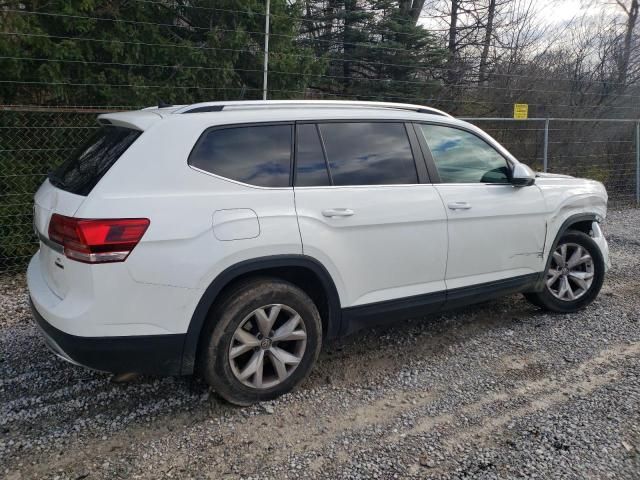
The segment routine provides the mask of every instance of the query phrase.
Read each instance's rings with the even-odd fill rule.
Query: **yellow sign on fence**
[[[516,103],[514,105],[513,118],[518,119],[527,119],[528,117],[528,104],[522,104]]]

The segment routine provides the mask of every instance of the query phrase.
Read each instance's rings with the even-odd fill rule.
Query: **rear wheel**
[[[233,404],[246,405],[275,398],[290,391],[308,375],[320,351],[322,336],[321,320],[316,306],[306,293],[294,285],[278,279],[262,278],[242,283],[228,293],[212,313],[203,341],[203,353],[200,360],[200,368],[204,377],[220,396]]]
[[[548,310],[559,312],[574,312],[590,304],[597,296],[602,286],[605,267],[604,260],[599,248],[590,236],[582,232],[570,231],[563,235],[552,253],[545,275],[545,285],[543,291],[526,293],[525,298],[535,305]]]

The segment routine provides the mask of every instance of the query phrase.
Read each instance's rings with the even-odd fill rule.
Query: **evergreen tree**
[[[418,23],[414,8],[408,8],[407,3],[393,0],[330,0],[308,4],[305,12],[307,21],[303,30],[303,44],[312,45],[316,55],[328,59],[329,66],[328,75],[313,84],[316,89],[325,93],[364,99],[415,102],[426,101],[437,92],[438,86],[428,69],[441,67],[446,59],[446,51],[438,45],[437,39]]]
[[[0,65],[4,81],[0,86],[0,102],[5,104],[138,106],[152,104],[161,99],[168,102],[187,103],[200,100],[250,98],[261,98],[264,39],[264,3],[260,1],[225,0],[216,2],[202,1],[117,0],[106,2],[91,0],[59,0],[43,1],[34,0],[14,3],[1,10]],[[295,17],[301,13],[285,0],[272,0],[271,68],[296,74],[278,76],[275,86],[280,90],[294,92],[303,90],[307,75],[319,74],[324,66],[314,60],[310,52],[296,42],[298,23],[285,20],[289,16]]]

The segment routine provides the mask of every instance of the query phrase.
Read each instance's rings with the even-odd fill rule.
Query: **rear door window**
[[[345,186],[352,185],[371,185],[414,184],[419,183],[415,163],[406,129],[403,123],[381,122],[341,122],[337,123],[324,123],[319,126],[326,153],[333,185]]]
[[[296,186],[326,186],[331,184],[326,162],[316,124],[300,124],[297,126],[296,159]]]
[[[292,125],[267,125],[217,128],[206,131],[197,142],[189,158],[189,165],[204,171],[244,183],[264,187],[286,187],[290,185],[290,181],[292,150]]]
[[[98,129],[85,145],[78,149],[75,154],[56,169],[49,176],[50,182],[56,187],[74,194],[86,196],[127,149],[132,145],[142,132],[137,130],[116,126],[106,126]]]

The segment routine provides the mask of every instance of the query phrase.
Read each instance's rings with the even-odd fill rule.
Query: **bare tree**
[[[466,84],[476,82],[481,85],[485,83],[491,67],[492,59],[496,49],[507,49],[499,40],[502,29],[509,28],[514,24],[528,19],[515,17],[513,12],[519,12],[518,5],[524,0],[446,0],[442,0],[435,4],[427,16],[439,20],[439,24],[446,28],[446,39],[448,54],[448,70],[445,80],[449,85]]]
[[[628,82],[627,81],[629,70],[629,66],[632,50],[632,38],[638,17],[639,5],[638,0],[631,0],[630,5],[627,4],[621,0],[616,0],[616,2],[623,10],[627,17],[621,51],[618,60],[618,75],[617,80],[619,84],[624,85]]]
[[[454,69],[456,65],[458,25],[458,13],[460,6],[460,0],[451,0],[449,28],[448,51],[448,68],[447,75],[449,84],[454,84],[457,80],[457,74]]]
[[[419,19],[425,4],[425,0],[399,0],[399,7],[401,15],[411,19],[414,25],[416,25]]]
[[[489,52],[491,44],[496,10],[496,0],[489,0],[487,16],[487,20],[485,28],[485,33],[480,60],[479,73],[479,83],[484,84],[486,80],[487,65]]]

